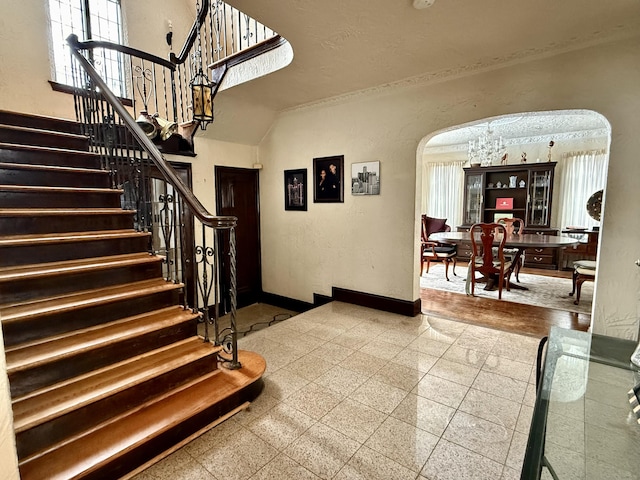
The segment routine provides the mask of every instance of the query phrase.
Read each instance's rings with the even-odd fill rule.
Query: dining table
[[[507,236],[505,243],[505,248],[515,249],[516,253],[512,259],[513,264],[517,263],[527,248],[567,248],[579,244],[579,240],[568,236],[561,236],[534,234],[523,234],[521,235],[513,234]],[[454,244],[466,242],[471,242],[471,236],[470,232],[441,232],[433,233],[429,236],[429,240],[435,242]],[[510,282],[510,288],[525,290],[529,290],[526,286]],[[494,243],[497,247],[501,240],[501,236],[496,236]],[[493,288],[493,282],[488,282],[486,289],[488,290]]]

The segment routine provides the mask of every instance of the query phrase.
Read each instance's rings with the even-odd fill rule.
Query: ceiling
[[[424,153],[444,153],[461,150],[466,150],[469,140],[475,140],[489,129],[495,137],[503,137],[505,145],[520,145],[530,143],[547,143],[551,140],[601,139],[604,141],[609,137],[610,129],[608,122],[599,114],[590,111],[572,110],[573,111],[531,112],[519,115],[508,115],[469,125],[460,126],[437,134],[428,141]]]
[[[599,0],[436,0],[432,6],[420,10],[412,7],[412,0],[273,0],[257,2],[253,0],[226,0],[232,5],[273,29],[289,41],[295,55],[289,67],[219,93],[224,99],[254,105],[264,117],[266,112],[277,112],[387,85],[435,81],[485,70],[636,35],[640,33],[640,0],[617,0],[610,2]]]

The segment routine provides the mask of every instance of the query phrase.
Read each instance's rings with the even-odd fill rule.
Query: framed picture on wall
[[[284,170],[284,177],[285,210],[294,210],[307,211],[307,191],[308,187],[307,180],[307,169],[298,169],[296,170]]]
[[[333,156],[331,157],[313,158],[313,165],[314,187],[314,203],[342,203],[344,200],[344,156]]]
[[[371,162],[353,163],[351,171],[351,187],[352,195],[380,195],[380,162],[378,161]]]

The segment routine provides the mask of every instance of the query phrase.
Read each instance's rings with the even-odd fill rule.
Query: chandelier
[[[469,140],[468,153],[469,163],[473,166],[487,166],[499,164],[506,153],[506,148],[502,136],[496,137],[490,127],[490,123],[488,123],[486,132],[480,135],[477,140]]]

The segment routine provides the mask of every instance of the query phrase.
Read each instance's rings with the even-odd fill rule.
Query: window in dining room
[[[587,209],[587,202],[592,195],[605,187],[608,158],[607,150],[603,149],[596,150],[569,152],[564,154],[562,160],[559,164],[560,183],[559,196],[560,203],[559,216],[559,226],[563,228],[570,226],[578,226],[590,229],[599,223],[590,216]]]
[[[428,215],[435,218],[444,218],[448,219],[448,224],[454,226],[462,224],[463,198],[462,192],[464,191],[464,172],[463,167],[466,161],[452,161],[450,162],[426,162],[424,165],[424,174],[425,190],[426,194],[422,198],[422,211]]]

